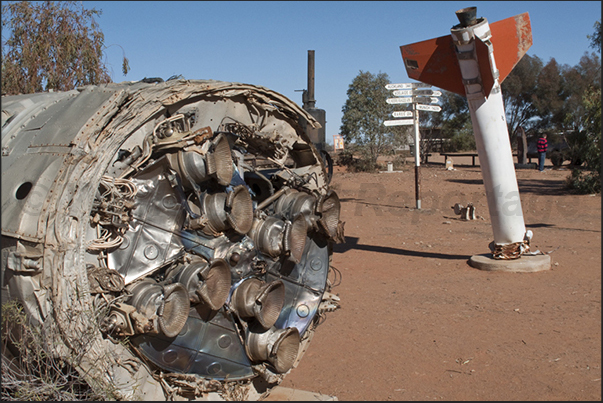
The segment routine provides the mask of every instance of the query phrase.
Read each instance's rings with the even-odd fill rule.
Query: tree
[[[533,103],[533,95],[535,94],[538,80],[538,76],[543,66],[541,59],[535,56],[524,55],[503,82],[501,86],[503,94],[503,98],[506,112],[509,135],[512,135],[519,126],[526,127],[528,121],[534,117],[536,113],[536,108]]]
[[[563,74],[563,95],[564,99],[563,112],[563,129],[566,131],[579,131],[583,129],[585,115],[584,100],[584,96],[590,88],[601,88],[601,65],[599,57],[594,53],[589,54],[586,52],[581,58],[579,64],[573,67],[568,67]]]
[[[572,76],[584,74],[588,70],[591,76],[590,69],[583,69],[571,68],[565,65],[559,65],[555,59],[551,58],[545,66],[541,59],[536,56],[525,55],[502,83],[503,96],[507,117],[508,129],[511,136],[521,127],[525,130],[531,130],[559,132],[565,130],[565,118],[567,114],[568,98],[581,84],[574,85]]]
[[[369,165],[369,169],[376,167],[377,157],[393,147],[405,143],[407,128],[396,126],[386,126],[382,123],[389,118],[395,107],[385,102],[390,93],[384,86],[390,82],[388,75],[384,73],[374,75],[369,72],[360,71],[348,88],[347,94],[348,98],[342,108],[343,115],[340,130],[346,144],[354,143],[359,147],[363,157]]]
[[[580,193],[601,193],[601,110],[602,106],[601,99],[601,87],[588,90],[583,98],[586,114],[584,129],[578,133],[579,137],[583,139],[582,157],[585,159],[586,170],[591,171],[586,173],[578,169],[573,169],[572,174],[567,181],[568,187],[575,190]]]
[[[107,83],[112,81],[102,60],[104,45],[104,37],[93,17],[102,13],[97,9],[85,9],[83,3],[74,1],[33,3],[21,1],[2,5],[2,31],[10,34],[2,43],[2,93],[7,95],[45,91],[50,89],[63,91],[72,89],[80,85]],[[129,69],[128,61],[124,54],[122,70],[125,76]]]
[[[563,94],[563,81],[561,73],[561,68],[554,58],[551,58],[549,62],[540,70],[536,79],[536,86],[531,98],[533,104],[535,121],[532,122],[533,126],[542,129],[549,130],[554,129],[559,130],[563,119],[563,113],[562,111],[564,103]]]
[[[567,181],[568,186],[580,193],[601,193],[601,138],[602,134],[601,119],[602,106],[601,97],[601,71],[600,60],[594,52],[590,56],[586,54],[582,57],[580,63],[574,70],[573,78],[578,77],[584,79],[586,88],[582,92],[580,108],[576,108],[579,123],[573,133],[575,138],[580,140],[576,142],[581,156],[584,160],[587,173],[575,168]],[[591,41],[591,46],[599,52],[601,51],[601,24],[599,20],[595,24],[595,33],[587,36]],[[573,116],[568,113],[568,121]]]
[[[441,111],[436,113],[432,112],[420,112],[421,151],[421,162],[425,162],[429,153],[433,151],[445,152],[449,152],[471,150],[475,150],[475,141],[473,133],[467,99],[463,96],[442,89],[442,94],[440,98],[441,104],[440,103]]]
[[[475,150],[476,146],[474,137],[469,109],[466,97],[460,95],[449,91],[442,91],[441,102],[441,113],[433,114],[434,124],[441,128],[440,132],[441,137],[450,140],[443,146],[445,151],[451,152],[458,151]]]
[[[600,53],[601,51],[601,23],[600,21],[596,21],[594,25],[595,31],[592,35],[587,35],[587,38],[591,40],[591,42],[590,46]]]

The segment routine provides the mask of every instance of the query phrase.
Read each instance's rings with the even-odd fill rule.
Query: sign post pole
[[[415,142],[414,146],[415,150],[415,186],[416,204],[416,208],[420,210],[421,208],[420,185],[420,143],[419,120],[419,111],[416,107],[416,103],[413,103],[414,115],[414,120]]]
[[[414,125],[414,144],[415,166],[415,184],[416,208],[420,210],[421,206],[420,184],[421,180],[420,175],[420,145],[419,116],[419,111],[440,112],[441,110],[440,106],[434,105],[427,105],[439,102],[438,97],[442,95],[441,91],[429,89],[430,84],[420,83],[398,83],[394,84],[387,84],[385,89],[393,90],[393,95],[398,98],[386,98],[388,104],[412,104],[412,111],[396,111],[391,114],[396,118],[413,117],[413,119],[409,119],[387,120],[382,123],[386,126]],[[420,103],[425,102],[429,104]]]

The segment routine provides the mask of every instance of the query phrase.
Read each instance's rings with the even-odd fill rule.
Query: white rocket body
[[[489,211],[491,219],[495,244],[502,245],[523,242],[526,232],[509,137],[502,95],[494,58],[493,47],[490,41],[491,34],[488,21],[484,18],[475,25],[461,28],[452,28],[451,33],[455,46],[471,117],[483,179],[486,190]],[[489,94],[484,93],[476,49],[476,37],[488,46],[488,54],[491,67],[493,71],[494,83]]]

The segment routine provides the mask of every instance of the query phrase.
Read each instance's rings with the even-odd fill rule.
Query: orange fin
[[[465,96],[465,91],[454,45],[451,35],[440,37],[406,45],[400,47],[403,59],[409,78],[435,86]],[[532,44],[531,27],[528,12],[490,24],[490,28],[492,35],[491,41],[493,46],[496,63],[499,71],[499,83],[504,80]],[[485,92],[489,94],[494,82],[491,71],[487,46],[477,39],[476,48],[477,57],[480,63],[480,71]]]
[[[490,28],[492,36],[491,40],[493,47],[496,64],[499,71],[499,81],[501,84],[515,66],[532,45],[532,33],[529,15],[527,12],[490,24]]]
[[[451,36],[448,35],[411,44],[400,47],[404,62],[409,78],[460,94],[464,96],[465,92],[461,74]]]

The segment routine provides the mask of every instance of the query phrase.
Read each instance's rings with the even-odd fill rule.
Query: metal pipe
[[[414,120],[415,142],[414,146],[415,160],[415,183],[416,205],[416,209],[421,209],[420,182],[420,143],[419,120],[419,111],[416,106],[416,103],[413,102],[414,116]]]
[[[289,189],[289,187],[287,186],[283,186],[280,190],[275,193],[267,198],[259,204],[257,205],[256,210],[256,211],[264,209],[267,206],[277,199]]]

